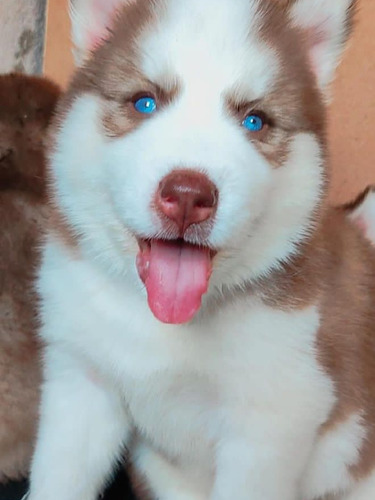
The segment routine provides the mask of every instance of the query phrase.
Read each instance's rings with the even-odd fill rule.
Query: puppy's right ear
[[[337,66],[341,58],[344,47],[350,34],[357,0],[287,0],[287,4],[289,11],[289,15],[294,25],[302,31],[305,35],[311,66],[317,79],[318,85],[325,94],[327,87],[332,80]]]
[[[107,37],[114,20],[117,12],[122,6],[137,0],[70,0],[70,10],[72,25],[72,38],[74,45],[74,55],[76,64],[81,65],[91,52],[101,44]]]

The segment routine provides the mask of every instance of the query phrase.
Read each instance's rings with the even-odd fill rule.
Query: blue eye
[[[264,128],[265,124],[264,119],[258,115],[254,114],[253,114],[246,117],[242,124],[247,129],[252,132],[258,132],[262,130]]]
[[[157,107],[156,101],[154,98],[147,96],[138,99],[134,102],[134,106],[137,111],[144,114],[152,114],[156,111]]]

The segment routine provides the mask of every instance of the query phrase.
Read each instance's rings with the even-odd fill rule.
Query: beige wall
[[[349,200],[370,183],[375,184],[375,0],[360,0],[360,7],[355,34],[345,57],[334,86],[333,99],[329,117],[329,138],[331,154],[332,176],[332,199],[336,204]],[[65,86],[72,71],[73,65],[69,41],[69,22],[67,12],[67,0],[49,0],[47,31],[47,43],[45,65],[45,73]]]
[[[70,24],[68,12],[68,4],[69,0],[48,0],[47,17],[44,71],[45,74],[64,86],[66,85],[73,70],[73,59],[71,51],[70,38]]]
[[[349,199],[370,183],[375,184],[375,0],[360,0],[360,9],[358,14],[357,25],[354,35],[338,74],[334,87],[334,98],[330,112],[329,135],[333,173],[332,196],[335,201],[344,201]]]

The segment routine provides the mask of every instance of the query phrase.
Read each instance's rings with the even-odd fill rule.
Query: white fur
[[[155,320],[141,296],[135,293],[131,282],[110,277],[88,261],[79,261],[52,241],[46,248],[44,269],[40,284],[45,300],[43,332],[51,347],[47,352],[47,374],[56,372],[63,385],[53,386],[53,399],[59,398],[64,406],[56,410],[65,418],[55,418],[53,428],[38,444],[45,462],[56,460],[59,464],[54,473],[46,476],[36,454],[33,470],[39,469],[47,487],[53,485],[53,496],[44,493],[43,498],[59,500],[58,491],[68,494],[63,485],[68,482],[70,495],[60,498],[85,499],[94,498],[91,491],[76,491],[72,485],[81,483],[72,480],[79,463],[86,468],[85,457],[95,457],[96,442],[100,443],[102,470],[95,469],[96,486],[109,471],[111,453],[115,454],[127,424],[125,418],[138,430],[133,452],[136,465],[149,479],[155,495],[164,500],[180,500],[227,499],[233,490],[237,499],[247,499],[248,491],[254,491],[253,499],[275,498],[279,500],[297,498],[297,480],[306,470],[311,482],[302,486],[303,500],[313,500],[317,491],[343,491],[354,482],[346,468],[355,462],[364,435],[359,416],[355,415],[344,424],[314,443],[318,429],[332,410],[335,400],[332,383],[320,369],[314,347],[316,331],[319,327],[319,315],[316,307],[293,313],[278,311],[251,297],[240,299],[235,307],[228,305],[215,315],[182,327],[162,325]],[[101,440],[101,408],[103,408],[106,429],[118,429],[118,439]],[[91,451],[81,455],[89,443],[83,441],[88,432],[92,435]],[[92,367],[96,370],[97,383],[93,384],[91,375]],[[115,403],[118,397],[127,403],[124,408]],[[63,429],[69,425],[69,440]],[[32,491],[31,500],[39,497]]]
[[[338,495],[349,489],[354,484],[354,480],[350,474],[350,467],[356,464],[358,460],[362,444],[366,436],[366,431],[360,414],[353,414],[344,422],[328,432],[320,439],[310,460],[309,466],[303,480],[303,484],[304,498],[321,498],[329,494],[333,494]]]
[[[279,66],[276,51],[258,39],[261,17],[258,13],[257,3],[253,0],[246,2],[239,2],[235,9],[227,0],[191,0],[187,3],[183,0],[166,0],[168,7],[156,30],[146,35],[139,42],[142,56],[141,67],[146,76],[152,81],[160,82],[167,75],[173,75],[183,82],[184,99],[191,105],[194,96],[194,106],[189,108],[189,116],[199,122],[204,118],[208,119],[210,124],[216,118],[221,107],[218,101],[224,88],[244,92],[248,100],[255,100],[264,96],[278,74]],[[196,114],[197,109],[202,113]]]
[[[51,241],[47,247],[40,285],[45,301],[43,333],[51,346],[47,354],[47,373],[61,370],[62,363],[72,370],[70,358],[79,359],[80,375],[72,371],[71,375],[86,383],[87,398],[77,381],[73,385],[66,374],[62,379],[63,389],[54,386],[54,397],[61,393],[61,399],[74,416],[94,412],[95,418],[75,419],[67,440],[65,426],[73,424],[68,417],[60,421],[60,432],[53,431],[56,440],[64,440],[56,449],[59,465],[51,478],[54,482],[53,494],[64,490],[64,477],[61,472],[83,460],[80,451],[88,446],[83,440],[92,425],[92,435],[100,434],[101,391],[98,395],[87,374],[91,366],[97,367],[100,377],[123,396],[127,406],[127,415],[138,431],[140,443],[145,439],[178,467],[184,483],[192,482],[205,494],[213,487],[212,499],[222,499],[225,491],[234,490],[238,499],[246,498],[248,489],[254,489],[254,499],[275,498],[288,500],[297,487],[297,480],[306,466],[318,427],[325,421],[334,404],[333,387],[328,377],[322,373],[316,359],[314,345],[316,332],[319,327],[319,315],[315,307],[297,312],[284,312],[275,310],[250,297],[241,299],[235,307],[229,305],[215,315],[182,327],[162,325],[155,320],[141,295],[135,294],[132,284],[123,279],[114,279],[99,271],[95,264],[74,259]],[[50,438],[44,446],[43,435],[39,446],[45,462],[54,460]],[[111,428],[119,418],[118,409],[112,416],[106,408],[106,428]],[[101,443],[101,449],[110,453],[115,443]],[[81,491],[78,497],[70,480],[71,498],[86,498]],[[39,461],[38,454],[34,463],[34,478],[37,473]],[[64,442],[69,452],[66,457],[60,451]],[[103,473],[95,475],[102,478],[110,462],[106,460]],[[138,453],[138,460],[142,469],[142,454]],[[31,495],[32,500],[38,496],[36,489]],[[64,407],[59,411],[65,415]]]
[[[267,272],[291,256],[296,246],[306,235],[311,225],[310,218],[319,197],[323,178],[321,152],[316,139],[308,134],[297,135],[292,146],[289,161],[278,171],[271,167],[246,137],[238,124],[218,113],[208,99],[201,115],[190,117],[190,103],[183,98],[173,107],[135,131],[129,136],[111,141],[103,139],[99,122],[100,104],[98,97],[86,96],[77,99],[60,135],[60,146],[54,157],[56,184],[61,204],[69,215],[78,232],[84,236],[84,249],[89,257],[101,262],[111,271],[127,273],[134,271],[134,254],[137,250],[136,242],[129,232],[148,237],[159,234],[162,228],[160,222],[150,208],[150,201],[161,179],[177,166],[196,167],[206,172],[219,188],[220,202],[215,223],[208,244],[224,249],[217,259],[216,270],[211,282],[211,287],[220,290],[223,285],[233,286],[255,278]],[[181,122],[181,128],[176,130],[175,122]]]
[[[180,468],[166,459],[159,453],[144,443],[138,442],[132,453],[132,459],[139,472],[147,477],[148,482],[156,498],[161,498],[164,500],[206,500],[209,496],[209,488],[204,486],[204,478],[185,476]]]
[[[318,430],[330,415],[336,400],[333,384],[318,362],[315,339],[320,325],[319,303],[288,312],[265,305],[259,297],[243,292],[208,315],[206,305],[192,322],[183,326],[162,325],[148,309],[143,286],[134,267],[138,249],[135,235],[152,238],[161,234],[162,226],[150,203],[162,178],[175,168],[190,167],[206,173],[219,189],[219,206],[213,229],[206,243],[220,250],[215,260],[208,300],[220,294],[224,286],[242,288],[247,282],[276,268],[297,251],[297,245],[311,230],[312,216],[321,196],[323,177],[323,153],[314,134],[296,133],[282,166],[273,168],[250,141],[239,123],[225,111],[225,95],[237,88],[251,100],[267,93],[281,69],[277,53],[258,38],[259,19],[254,3],[247,0],[190,1],[167,0],[165,16],[139,40],[142,68],[152,80],[169,73],[180,81],[182,90],[174,102],[128,135],[113,140],[103,135],[100,96],[83,94],[77,97],[61,127],[52,159],[54,186],[59,207],[79,236],[79,249],[72,250],[49,234],[44,251],[39,287],[42,299],[42,336],[47,344],[40,433],[33,463],[30,500],[94,500],[125,441],[137,468],[147,477],[154,495],[161,500],[296,500],[313,500],[316,491],[333,492],[348,487],[351,475],[343,466],[354,461],[362,438],[360,422],[355,420],[320,439]],[[321,460],[330,450],[334,462],[328,471],[322,469]],[[301,482],[304,475],[310,479],[303,490]],[[204,35],[196,38],[197,25]]]
[[[375,492],[375,473],[372,473],[369,477],[360,482],[360,484],[356,487],[354,489],[351,493],[343,498],[343,500],[369,500],[374,498]]]
[[[32,466],[32,481],[30,493],[30,499],[55,500],[59,499],[95,500],[114,466],[116,459],[120,457],[121,448],[128,439],[129,426],[122,397],[112,386],[104,381],[97,383],[90,374],[90,366],[84,363],[84,356],[77,352],[71,351],[63,338],[63,345],[50,345],[45,354],[45,380],[43,388],[38,446],[35,453]]]

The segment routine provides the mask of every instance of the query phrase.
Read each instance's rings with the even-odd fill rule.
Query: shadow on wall
[[[4,73],[15,71],[32,74],[42,73],[43,67],[44,41],[45,31],[46,7],[46,0],[0,0],[0,73]]]

